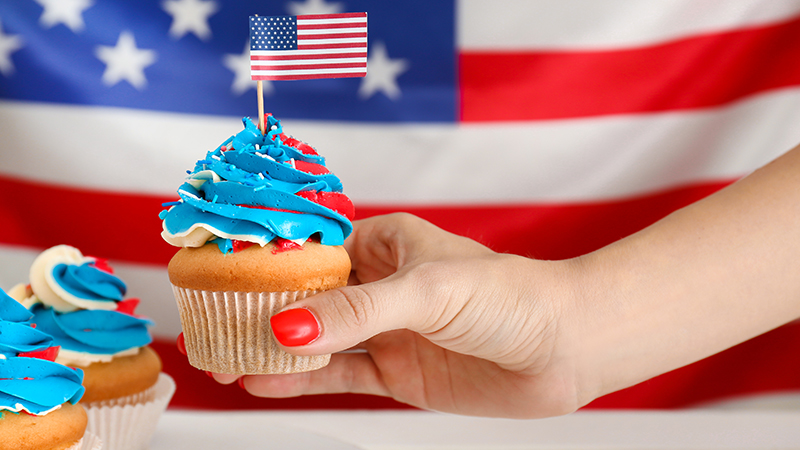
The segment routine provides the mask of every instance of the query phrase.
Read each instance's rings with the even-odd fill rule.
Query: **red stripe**
[[[492,52],[464,51],[460,56],[461,118],[465,121],[518,121],[692,109],[719,106],[756,93],[774,89],[800,86],[800,16],[792,20],[773,25],[699,36],[658,45],[611,51],[559,52]]]
[[[255,55],[251,56],[251,61],[268,61],[272,60],[276,61],[285,60],[295,60],[318,59],[349,58],[367,58],[367,52],[356,52],[354,53],[327,53],[308,55]]]
[[[366,69],[367,65],[365,61],[364,63],[337,63],[317,64],[295,65],[267,65],[251,66],[251,70],[294,70],[317,69],[344,68],[362,68]]]
[[[421,217],[453,233],[469,237],[483,243],[496,251],[550,260],[565,259],[585,254],[602,247],[646,227],[674,211],[715,192],[730,183],[721,181],[695,184],[649,195],[614,201],[561,204],[536,204],[449,206],[445,205],[420,207],[355,205],[357,219],[400,211],[408,212]]]
[[[610,243],[649,225],[672,211],[695,201],[723,187],[728,182],[710,182],[696,184],[646,196],[616,201],[558,205],[538,204],[455,206],[384,206],[355,204],[356,217],[361,218],[398,211],[406,211],[424,218],[451,232],[473,238],[499,251],[546,259],[563,259],[587,253]],[[122,261],[166,265],[177,249],[164,242],[160,236],[161,222],[158,217],[162,203],[176,200],[178,195],[161,197],[86,190],[41,184],[0,176],[0,214],[0,243],[41,248],[67,243],[81,249],[85,253]]]
[[[362,43],[343,43],[337,44],[333,43],[329,44],[306,44],[298,43],[298,49],[304,50],[313,49],[324,49],[347,48],[354,48],[352,49],[361,48],[366,48],[368,43],[364,42]]]
[[[358,12],[356,13],[348,13],[326,14],[320,14],[300,15],[296,16],[298,21],[305,20],[335,19],[346,18],[364,17],[364,18],[368,17],[366,12]]]
[[[322,29],[347,28],[366,28],[368,23],[364,22],[355,22],[341,23],[319,24],[297,24],[297,30]]]
[[[270,80],[275,81],[298,80],[318,79],[327,78],[339,78],[358,77],[362,77],[366,75],[365,70],[360,72],[336,73],[324,73],[301,75],[254,75],[250,78],[253,80]]]
[[[342,33],[320,34],[298,35],[298,42],[303,41],[310,40],[325,39],[348,38],[367,38],[367,32],[354,32],[352,33]]]
[[[0,191],[7,194],[0,197],[0,242],[43,249],[60,244],[68,244],[81,249],[85,254],[96,255],[106,258],[141,263],[166,265],[177,249],[163,241],[160,236],[161,222],[158,216],[164,202],[177,200],[179,196],[161,197],[148,195],[115,193],[33,183],[0,175]]]

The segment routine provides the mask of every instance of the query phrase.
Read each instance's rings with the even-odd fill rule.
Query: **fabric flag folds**
[[[583,255],[626,236],[738,180],[800,143],[800,3],[796,0],[605,0],[496,0],[406,0],[402,2],[359,0],[239,0],[92,1],[20,0],[0,3],[0,289],[27,282],[30,264],[39,252],[56,244],[70,244],[87,254],[109,259],[133,296],[141,298],[140,313],[154,319],[154,344],[179,387],[172,405],[190,408],[401,408],[399,403],[368,396],[320,396],[275,400],[259,399],[211,382],[176,351],[175,340],[181,329],[165,268],[176,249],[161,239],[160,204],[176,200],[176,190],[196,161],[241,129],[242,117],[256,118],[256,85],[261,80],[267,112],[281,120],[286,133],[317,147],[355,205],[357,218],[398,211],[414,213],[452,232],[473,238],[498,251],[545,259],[565,259]],[[664,408],[692,405],[749,394],[800,390],[800,324],[795,322],[697,363],[593,402],[589,407]],[[244,27],[254,10],[278,19],[297,36],[272,43]],[[293,49],[257,49],[253,45],[291,45]]]

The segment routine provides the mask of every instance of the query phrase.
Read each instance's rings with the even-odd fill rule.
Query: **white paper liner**
[[[82,440],[82,447],[80,447],[80,450],[99,450],[103,449],[102,441],[99,436],[87,431],[84,436]]]
[[[87,431],[81,439],[73,445],[64,450],[102,450],[102,442],[100,438],[92,433]]]
[[[156,429],[159,418],[165,410],[175,391],[175,382],[168,374],[161,373],[155,386],[153,399],[142,403],[134,403],[130,400],[141,395],[125,397],[111,401],[95,402],[84,404],[88,417],[88,423],[87,430],[101,438],[103,450],[141,450],[146,448]]]
[[[172,286],[178,306],[189,363],[196,368],[217,373],[234,374],[267,374],[305,372],[322,368],[328,364],[331,355],[311,356],[297,356],[284,352],[274,340],[270,325],[269,318],[288,304],[316,293],[316,290],[283,292],[220,292],[195,290]]]

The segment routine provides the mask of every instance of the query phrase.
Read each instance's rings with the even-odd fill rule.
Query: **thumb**
[[[436,298],[426,295],[425,285],[431,286],[430,282],[420,283],[412,273],[396,274],[375,282],[344,287],[320,293],[293,303],[271,318],[270,322],[275,338],[288,352],[298,355],[314,355],[332,353],[348,349],[382,332],[404,328],[420,331],[431,326],[441,314],[436,312],[435,302],[421,302],[421,298]]]

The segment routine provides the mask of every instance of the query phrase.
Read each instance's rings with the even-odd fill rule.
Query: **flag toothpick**
[[[266,126],[264,114],[263,88],[263,84],[262,80],[257,80],[257,92],[258,114],[259,120],[258,127],[262,134],[266,134]]]
[[[262,133],[266,133],[264,120],[262,80],[296,80],[330,78],[365,77],[367,69],[367,12],[352,13],[299,15],[295,16],[249,16],[251,79],[257,81],[257,89],[259,113],[259,127]]]

